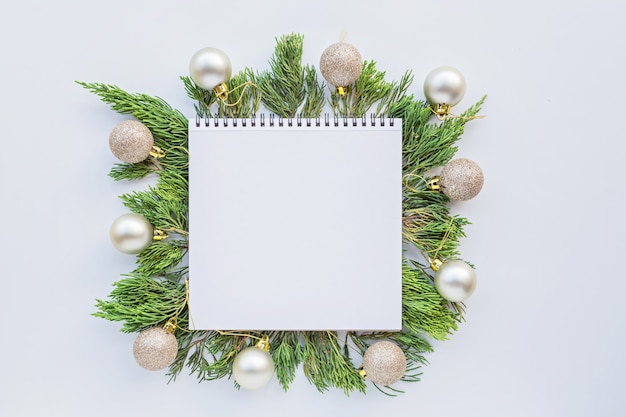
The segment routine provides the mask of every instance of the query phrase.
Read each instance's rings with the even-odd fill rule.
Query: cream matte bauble
[[[211,90],[217,86],[227,82],[231,78],[232,66],[230,59],[224,52],[219,49],[211,47],[206,47],[196,52],[191,58],[189,68],[191,78],[196,85],[204,89]]]
[[[133,120],[127,120],[116,125],[112,130],[109,137],[109,145],[111,150],[115,157],[124,162],[129,163],[137,163],[145,160],[150,156],[154,143],[154,139],[152,133],[143,123]]]
[[[466,83],[463,74],[455,68],[447,66],[443,66],[435,69],[428,74],[424,83],[424,93],[427,100],[432,104],[445,104],[449,106],[453,106],[459,103],[464,96],[466,89]]]
[[[142,331],[135,340],[133,347],[133,354],[136,361],[142,368],[153,371],[165,369],[172,364],[176,357],[178,352],[178,342],[174,335],[170,333],[161,327],[153,327]]]
[[[320,61],[320,69],[323,76],[330,84],[336,87],[345,87],[350,85],[355,82],[360,75],[362,70],[363,62],[362,58],[357,48],[350,44],[343,42],[339,42],[328,47],[322,54]]]
[[[445,165],[439,177],[439,182],[442,192],[452,200],[465,201],[473,198],[481,191],[484,181],[484,176],[480,167],[474,161],[464,158],[460,158],[451,161]]]
[[[387,386],[399,381],[406,371],[406,358],[404,353],[400,347],[393,343],[388,341],[380,341],[373,344],[365,351],[363,359],[363,369],[368,379],[377,384],[383,385]]]
[[[477,278],[474,269],[469,265],[463,261],[459,260],[452,260],[443,263],[441,267],[436,271],[434,281],[435,287],[439,294],[445,299],[452,302],[460,302],[466,300],[475,290],[477,283]]]
[[[138,214],[132,213],[127,213],[117,218],[110,227],[110,238],[114,246],[121,252],[129,254],[138,254],[148,247],[152,243],[154,233],[153,228],[146,218]]]
[[[232,374],[236,382],[242,387],[249,390],[254,390],[262,388],[269,383],[274,373],[274,362],[269,352],[257,347],[249,347],[242,350],[236,357],[232,366]]]

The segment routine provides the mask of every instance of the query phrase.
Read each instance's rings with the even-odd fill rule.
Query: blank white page
[[[275,120],[272,127],[267,119],[264,126],[241,120],[209,120],[208,126],[191,118],[189,133],[190,166],[189,171],[189,239],[190,329],[322,330],[400,330],[402,313],[401,288],[402,241],[401,120],[376,122],[376,126],[351,119],[327,126],[323,123],[298,126],[295,120]]]

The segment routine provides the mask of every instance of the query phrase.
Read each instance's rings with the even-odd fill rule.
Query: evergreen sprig
[[[123,279],[114,283],[114,289],[109,296],[109,300],[97,300],[96,306],[98,311],[93,315],[111,321],[123,322],[121,331],[129,333],[139,331],[152,326],[163,324],[176,315],[176,313],[185,307],[185,286],[176,280],[180,274],[176,273],[159,278],[138,273],[133,273],[128,275]],[[178,317],[178,322],[181,327],[186,324],[186,312]]]
[[[303,35],[297,34],[289,34],[276,39],[275,51],[269,62],[270,70],[259,73],[255,81],[261,90],[263,103],[269,110],[278,115],[285,118],[294,117],[299,114],[304,117],[316,117],[320,115],[324,104],[323,86],[318,83],[315,68],[308,65],[302,66],[303,40]],[[297,112],[304,101],[305,103],[301,112]]]
[[[457,150],[455,144],[460,138],[464,131],[465,124],[477,116],[487,96],[483,96],[479,101],[457,117],[449,117],[440,123],[429,123],[433,115],[432,110],[427,103],[417,100],[410,103],[403,101],[390,105],[389,112],[390,116],[402,118],[403,122],[403,146],[404,174],[412,173],[420,175],[433,168],[442,166],[451,160]]]
[[[364,61],[361,73],[357,80],[348,89],[348,94],[340,95],[334,93],[331,95],[330,102],[335,114],[342,117],[360,117],[366,114],[373,105],[379,103],[375,115],[379,116],[387,113],[390,107],[395,104],[406,99],[410,100],[413,96],[407,97],[405,95],[413,80],[413,76],[411,71],[407,71],[402,77],[400,82],[389,82],[385,80],[386,73],[382,71],[377,70],[375,61]]]
[[[107,300],[97,300],[95,316],[122,323],[122,332],[136,332],[151,326],[162,325],[175,316],[178,326],[175,334],[179,344],[178,355],[168,371],[171,382],[186,368],[201,381],[231,377],[232,362],[238,353],[255,342],[246,332],[186,331],[190,320],[187,308],[187,267],[181,267],[188,248],[188,182],[187,119],[158,97],[128,93],[113,85],[78,82],[119,113],[132,115],[144,123],[153,133],[156,145],[165,150],[166,157],[158,161],[153,158],[137,164],[115,164],[109,175],[116,180],[132,180],[151,174],[158,175],[156,185],[119,196],[129,209],[144,216],[156,227],[170,234],[170,239],[155,242],[138,255],[136,269],[115,284]],[[458,247],[467,219],[449,214],[446,195],[428,189],[429,170],[446,164],[456,152],[455,143],[463,133],[465,124],[478,114],[485,97],[457,117],[446,118],[443,122],[433,122],[433,112],[427,104],[406,94],[414,76],[408,70],[398,82],[385,80],[385,73],[377,70],[375,61],[363,63],[363,71],[346,96],[331,95],[329,102],[337,116],[360,117],[376,106],[374,115],[402,118],[403,132],[403,240],[423,253],[426,262],[431,258],[448,259],[458,257]],[[362,355],[371,344],[382,339],[391,340],[403,349],[408,361],[403,381],[418,381],[426,361],[424,354],[433,351],[428,338],[443,340],[456,330],[463,313],[461,304],[446,302],[434,289],[432,271],[417,260],[402,260],[402,308],[403,330],[396,332],[346,332],[345,338],[332,331],[310,332],[275,331],[255,333],[268,335],[278,380],[286,391],[293,381],[298,367],[302,366],[306,378],[322,393],[334,387],[346,393],[365,392],[366,385],[353,361],[352,350]],[[228,102],[219,101],[214,92],[198,88],[189,77],[181,77],[188,96],[194,100],[197,117],[250,117],[256,114],[262,101],[266,108],[282,117],[320,117],[326,98],[324,83],[320,83],[314,66],[302,65],[303,35],[291,34],[277,38],[275,52],[269,61],[270,69],[257,73],[247,67],[227,83],[230,91]],[[397,390],[390,387],[376,387],[386,394],[394,395]]]

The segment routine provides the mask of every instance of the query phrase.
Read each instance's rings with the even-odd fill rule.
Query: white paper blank
[[[189,253],[191,328],[200,329],[315,330],[399,330],[401,326],[401,199],[401,121],[395,119],[394,126],[361,127],[347,126],[270,126],[232,126],[195,126],[195,120],[190,120],[190,249]]]

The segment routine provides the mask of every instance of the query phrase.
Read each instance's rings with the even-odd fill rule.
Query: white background
[[[395,1],[241,2],[112,1],[96,3],[67,0],[10,2],[0,2],[0,75],[2,255],[0,415],[7,416],[158,416],[311,415],[531,416],[618,416],[626,414],[623,400],[626,278],[624,268],[624,177],[623,170],[625,99],[624,2],[616,1],[409,2]],[[408,393],[392,399],[373,390],[347,398],[335,391],[321,395],[299,374],[292,389],[284,394],[276,382],[261,392],[235,391],[230,381],[198,384],[185,374],[168,386],[163,374],[144,371],[135,364],[131,352],[134,336],[118,333],[119,325],[91,317],[95,298],[104,298],[120,275],[133,269],[134,259],[115,251],[107,238],[111,221],[125,210],[115,196],[144,185],[115,183],[105,175],[115,161],[106,144],[110,129],[122,119],[72,80],[111,82],[131,91],[159,95],[189,116],[194,111],[177,76],[186,74],[189,57],[202,46],[216,46],[228,52],[237,71],[246,65],[262,70],[274,47],[274,37],[295,31],[305,34],[305,61],[316,65],[323,49],[339,39],[342,29],[366,59],[374,59],[396,80],[405,69],[414,69],[416,81],[411,91],[421,96],[421,82],[432,68],[445,64],[458,67],[465,74],[469,89],[459,111],[487,93],[486,118],[469,124],[458,155],[479,161],[487,178],[483,191],[476,199],[453,207],[473,221],[462,247],[463,256],[478,266],[479,287],[468,303],[467,321],[449,342],[437,343],[420,383],[400,385]]]

